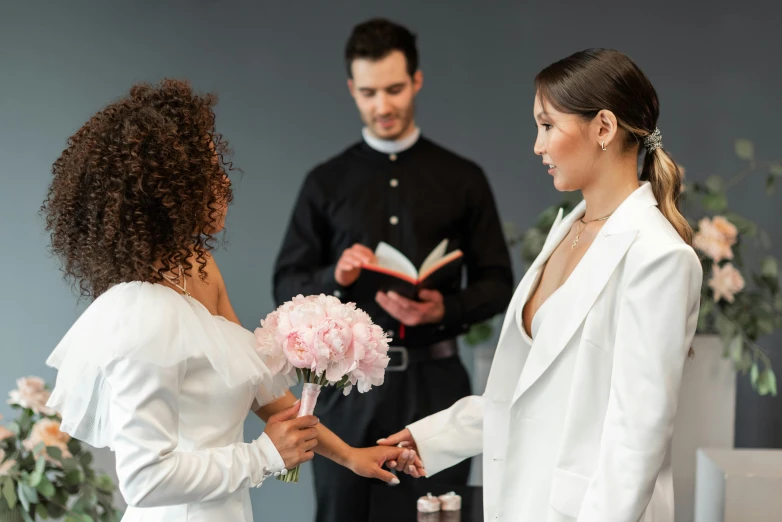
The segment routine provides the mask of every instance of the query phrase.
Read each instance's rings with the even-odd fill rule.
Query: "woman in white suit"
[[[484,472],[484,506],[486,521],[673,522],[674,511],[670,445],[683,368],[696,327],[702,279],[701,265],[690,244],[692,231],[676,206],[683,175],[663,148],[657,124],[659,109],[655,90],[641,70],[626,56],[614,50],[594,49],[574,54],[545,68],[536,78],[534,113],[538,133],[534,148],[560,191],[580,190],[585,200],[566,217],[560,212],[539,255],[522,279],[509,306],[484,395],[465,398],[446,410],[415,423],[380,444],[408,444],[411,450],[392,466],[407,471],[418,453],[429,475],[483,452]],[[642,153],[644,166],[638,175],[638,161]]]

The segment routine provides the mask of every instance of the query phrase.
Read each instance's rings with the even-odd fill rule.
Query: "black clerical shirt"
[[[382,154],[361,141],[311,171],[300,190],[274,270],[274,296],[278,305],[298,294],[306,295],[324,293],[338,296],[343,302],[354,301],[394,338],[393,344],[414,348],[458,336],[474,324],[503,311],[509,303],[514,288],[509,256],[495,204],[487,179],[479,166],[422,137],[412,147],[396,154]],[[448,251],[462,249],[466,278],[455,275],[436,289],[444,295],[445,314],[442,323],[403,328],[375,302],[372,296],[350,296],[354,288],[340,286],[334,279],[335,266],[343,251],[358,242],[373,250],[381,240],[398,249],[418,268],[428,254],[445,238],[449,239]]]

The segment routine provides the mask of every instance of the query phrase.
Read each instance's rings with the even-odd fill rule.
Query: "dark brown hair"
[[[535,88],[541,99],[549,103],[558,111],[581,116],[586,120],[591,120],[602,110],[610,110],[616,116],[618,125],[627,132],[626,148],[640,144],[639,153],[645,154],[640,179],[649,181],[661,211],[685,241],[690,245],[692,238],[692,231],[687,221],[679,211],[678,201],[683,179],[682,173],[668,153],[661,148],[647,153],[642,140],[655,130],[659,114],[659,104],[656,92],[650,81],[629,57],[618,51],[607,49],[589,49],[574,54],[543,69],[535,79]]]
[[[165,272],[180,264],[187,275],[194,266],[188,260],[193,254],[201,278],[205,277],[206,253],[214,247],[215,223],[220,217],[220,206],[232,202],[232,190],[224,172],[233,168],[224,158],[231,152],[222,136],[215,131],[213,107],[217,100],[213,94],[196,95],[187,82],[167,79],[156,85],[140,84],[132,87],[128,96],[109,105],[96,114],[67,141],[67,147],[53,165],[53,178],[41,210],[51,237],[51,251],[60,258],[65,278],[76,285],[84,297],[96,297],[116,283],[134,281],[160,282],[163,276],[151,265],[161,260]]]
[[[345,61],[348,77],[352,78],[352,64],[354,60],[359,59],[379,60],[384,58],[393,51],[401,51],[406,58],[407,72],[412,77],[418,69],[419,59],[416,43],[416,36],[403,26],[382,18],[375,18],[362,23],[355,26],[346,44],[345,53]]]

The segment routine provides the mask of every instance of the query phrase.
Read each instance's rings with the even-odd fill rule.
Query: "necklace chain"
[[[183,274],[183,270],[181,264],[178,265],[179,275],[179,279],[183,282],[184,286],[181,286],[175,279],[163,273],[159,274],[171,284],[183,292],[184,295],[191,297],[191,295],[187,289],[187,281]]]
[[[571,250],[575,248],[579,242],[580,237],[581,233],[585,230],[586,226],[590,223],[604,221],[610,218],[613,213],[613,211],[605,216],[592,220],[588,221],[584,221],[583,217],[578,220],[584,225],[580,229],[576,234],[575,238],[571,246]]]

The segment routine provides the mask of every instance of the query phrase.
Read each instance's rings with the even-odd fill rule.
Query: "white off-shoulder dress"
[[[222,317],[214,316],[199,302],[163,285],[133,282],[118,284],[99,296],[85,311],[54,350],[46,363],[58,369],[57,380],[49,404],[62,415],[62,430],[94,447],[108,447],[115,452],[120,491],[129,506],[122,522],[205,521],[253,521],[248,488],[259,486],[269,476],[285,472],[282,458],[266,434],[249,443],[244,443],[243,426],[248,412],[281,397],[294,381],[272,375],[255,349],[255,335]]]

